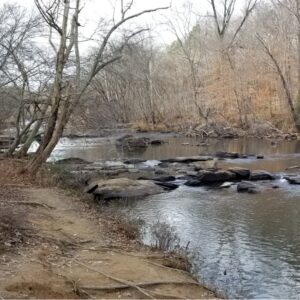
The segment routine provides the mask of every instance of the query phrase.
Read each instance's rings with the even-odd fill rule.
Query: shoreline
[[[1,272],[6,277],[0,276],[0,295],[4,298],[88,298],[94,296],[101,298],[163,298],[167,297],[192,298],[216,298],[216,293],[210,291],[197,282],[185,271],[170,266],[179,262],[176,257],[170,259],[170,254],[152,250],[136,240],[125,238],[114,223],[114,218],[110,219],[98,210],[92,202],[84,200],[73,191],[49,186],[45,181],[38,184],[33,184],[26,178],[13,177],[15,169],[22,163],[12,160],[8,162],[1,161],[0,167],[2,174],[0,185],[2,191],[1,204],[1,209],[19,216],[19,224],[12,224],[12,242],[5,242],[0,255],[5,258],[5,263],[0,266]],[[99,287],[99,279],[102,283]],[[99,272],[99,263],[101,267]]]

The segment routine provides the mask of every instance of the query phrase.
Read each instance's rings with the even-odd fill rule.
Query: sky
[[[183,10],[183,6],[189,3],[198,14],[205,14],[210,10],[208,0],[134,0],[134,4],[132,8],[132,13],[148,9],[167,6],[171,5],[171,9],[159,11],[152,14],[144,15],[134,20],[134,23],[129,24],[126,26],[145,27],[150,27],[153,29],[151,34],[154,38],[156,43],[165,45],[171,43],[175,38],[173,34],[166,25],[168,19],[172,19],[174,15],[174,11],[179,11]],[[116,14],[120,11],[120,0],[81,0],[84,5],[84,9],[82,10],[80,22],[83,26],[81,29],[87,37],[93,32],[93,31],[102,16],[107,19],[112,19],[114,12],[114,6]],[[29,9],[34,7],[34,0],[2,0],[3,2],[16,3]],[[236,4],[237,10],[241,9],[244,0],[237,0]],[[123,0],[125,4],[131,0]],[[52,0],[42,0],[46,3]]]

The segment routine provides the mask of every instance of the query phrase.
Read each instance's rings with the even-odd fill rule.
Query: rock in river
[[[72,158],[67,158],[59,160],[54,163],[59,164],[75,164],[73,165],[82,164],[91,164],[91,162],[85,160],[80,158],[74,157],[70,157]]]
[[[96,181],[92,183],[86,188],[86,192],[94,194],[95,198],[105,200],[109,199],[124,198],[138,198],[142,197],[156,194],[164,192],[166,189],[160,186],[151,181],[145,180],[134,180],[126,178],[114,178],[116,179],[100,180]]]
[[[126,148],[133,151],[137,148],[147,148],[149,143],[149,138],[143,137],[135,137],[131,135],[126,135],[116,140],[116,144],[117,146]]]
[[[227,152],[221,151],[217,151],[214,155],[215,157],[223,159],[227,158],[230,159],[236,159],[240,157],[239,153],[233,152]]]
[[[208,156],[192,156],[190,157],[179,157],[167,159],[161,160],[162,163],[190,163],[202,161],[206,161],[213,160],[213,158]],[[160,164],[159,166],[161,166]]]
[[[250,180],[254,181],[263,180],[274,180],[275,178],[276,177],[272,174],[268,172],[264,171],[252,171],[250,176]]]
[[[229,181],[235,179],[235,174],[227,171],[218,171],[216,172],[203,170],[199,172],[197,176],[192,178],[185,183],[185,185],[190,186],[198,186],[211,184]]]
[[[258,191],[257,187],[253,183],[247,182],[241,182],[237,184],[237,192],[242,193],[257,193]]]
[[[283,177],[291,184],[298,185],[300,185],[300,176],[298,175],[296,176],[287,176]]]
[[[230,172],[235,174],[236,175],[236,179],[241,180],[249,179],[250,175],[250,170],[248,169],[236,167],[233,168],[228,169],[229,172],[230,170]]]

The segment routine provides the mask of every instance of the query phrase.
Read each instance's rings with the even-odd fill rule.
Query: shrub
[[[152,242],[152,247],[160,250],[167,251],[172,251],[179,247],[180,241],[180,240],[175,230],[175,228],[164,222],[159,222],[160,221],[157,222],[151,226],[150,231]]]

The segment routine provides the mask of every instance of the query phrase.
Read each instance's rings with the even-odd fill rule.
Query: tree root
[[[7,203],[11,204],[26,205],[31,206],[37,208],[35,207],[40,207],[48,209],[55,209],[54,207],[43,203],[34,202],[22,201],[10,201]]]
[[[176,268],[165,266],[161,264],[153,262],[146,260],[143,259],[143,261],[149,264],[151,264],[158,267],[170,270],[172,270],[182,273],[190,275],[189,274],[187,271]]]
[[[189,281],[154,281],[150,282],[143,282],[135,283],[134,285],[138,287],[148,287],[158,285],[168,284],[183,285],[194,285],[203,287],[199,284],[200,283]],[[108,290],[116,290],[132,288],[132,286],[127,284],[120,284],[122,285],[117,285],[99,286],[81,286],[82,289],[89,290],[103,291]]]
[[[149,293],[142,288],[126,280],[120,279],[107,274],[103,272],[93,268],[75,259],[74,261],[78,264],[92,271],[100,274],[106,277],[115,281],[129,286],[137,290],[141,293],[148,298],[153,299],[155,298]]]

